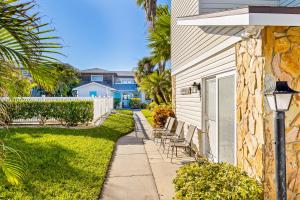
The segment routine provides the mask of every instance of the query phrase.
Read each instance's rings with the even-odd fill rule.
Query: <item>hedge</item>
[[[141,99],[139,98],[131,98],[129,102],[129,105],[131,109],[140,109],[141,107]]]
[[[21,119],[25,119],[38,118],[41,124],[45,124],[48,119],[53,118],[58,121],[63,125],[72,126],[76,126],[79,124],[86,124],[93,120],[93,101],[9,101],[4,104],[6,104],[7,112],[10,120],[6,123],[10,123],[14,120]]]
[[[244,172],[238,168],[230,164],[224,163],[215,163],[209,162],[205,160],[198,160],[200,161],[190,164],[186,165],[182,167],[177,171],[177,175],[173,182],[174,182],[176,191],[175,195],[174,200],[201,200],[199,199],[208,200],[259,200],[263,199],[263,190],[261,185],[254,179],[250,177]]]

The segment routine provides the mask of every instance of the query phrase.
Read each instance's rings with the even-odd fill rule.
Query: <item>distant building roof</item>
[[[112,73],[112,72],[99,68],[92,68],[90,69],[82,70],[79,72],[84,73]]]
[[[117,74],[117,76],[134,76],[134,73],[131,71],[110,71],[99,68],[92,68],[90,69],[82,70],[79,72],[84,73],[95,73],[110,74]]]
[[[102,84],[95,82],[89,82],[91,83],[84,84],[72,89],[73,90],[77,90],[81,88],[83,88],[89,85],[97,85],[97,86],[106,88],[112,91],[115,91],[116,89]]]

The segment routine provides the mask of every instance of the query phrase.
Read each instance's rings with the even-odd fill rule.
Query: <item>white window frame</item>
[[[89,80],[96,82],[103,82],[103,75],[91,75],[91,79]],[[100,80],[94,80],[92,79],[96,77],[100,77]]]
[[[234,165],[237,165],[237,144],[236,121],[237,120],[236,113],[236,107],[237,103],[236,96],[236,71],[234,70],[235,71],[231,71],[224,73],[216,75],[216,114],[216,134],[217,141],[216,139],[217,145],[216,144],[217,149],[216,158],[219,163],[219,111],[219,79],[225,77],[234,75],[234,83],[235,87],[234,98],[235,101],[234,104],[234,140]]]

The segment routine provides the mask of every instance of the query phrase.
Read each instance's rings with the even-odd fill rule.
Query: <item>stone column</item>
[[[238,142],[237,146],[238,154],[238,166],[245,170],[250,176],[255,176],[259,181],[263,181],[263,160],[265,143],[263,127],[263,114],[264,110],[263,99],[263,81],[262,83],[264,72],[263,68],[264,66],[264,59],[262,53],[262,40],[260,35],[258,38],[249,38],[244,40],[236,45],[237,73],[238,71],[237,80],[237,134]]]
[[[266,62],[265,67],[266,78],[284,81],[288,81],[289,86],[294,89],[300,91],[300,27],[266,27],[263,36],[264,44],[263,45]],[[300,122],[300,96],[293,99],[290,110],[286,114],[286,145],[287,163],[286,161],[287,171],[288,199],[300,199],[300,136],[299,132]],[[265,115],[266,152],[265,169],[265,173],[266,179],[264,183],[265,189],[265,195],[266,199],[275,199],[275,182],[274,173],[275,169],[274,154],[274,147],[273,116],[272,112],[266,110]]]
[[[249,175],[254,177],[262,183],[264,187],[264,195],[265,199],[275,199],[275,180],[274,145],[273,115],[266,105],[263,93],[264,87],[268,87],[270,80],[288,81],[290,87],[296,90],[300,91],[300,28],[296,27],[265,27],[261,33],[252,38],[245,39],[236,45],[237,73],[237,134],[238,142],[237,146],[238,162],[238,166],[246,171]],[[300,96],[293,99],[290,110],[286,114],[286,131],[287,171],[288,199],[300,199],[300,135],[299,131],[300,127]]]

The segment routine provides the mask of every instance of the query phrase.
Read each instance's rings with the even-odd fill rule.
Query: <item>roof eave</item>
[[[201,15],[187,17],[177,18],[177,25],[188,26],[300,26],[300,8],[275,7],[257,7],[253,6],[251,7],[224,11]]]

